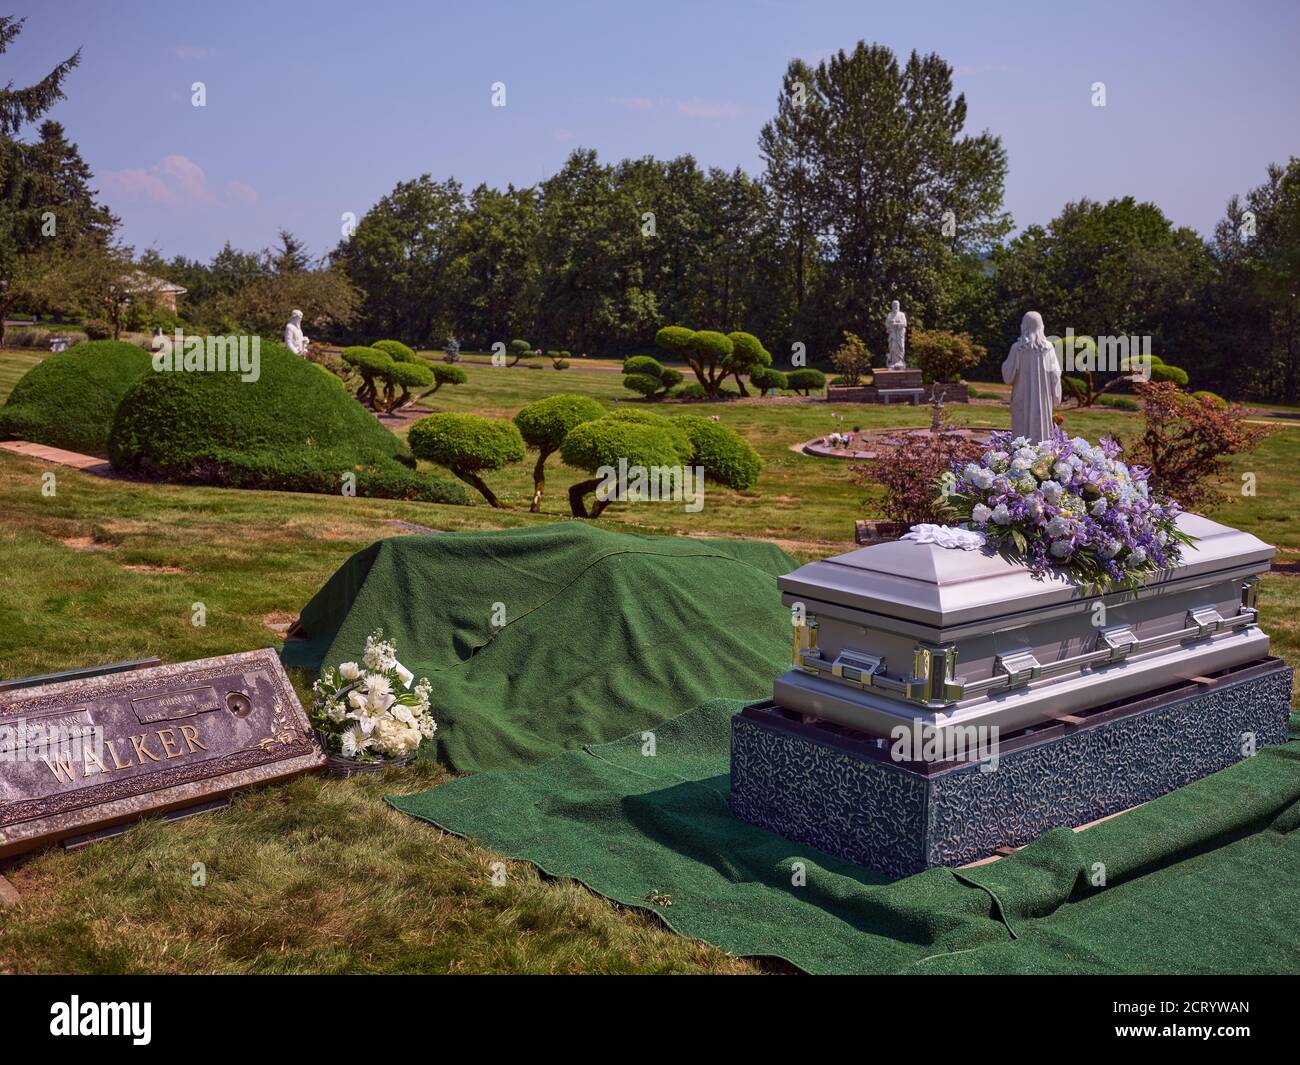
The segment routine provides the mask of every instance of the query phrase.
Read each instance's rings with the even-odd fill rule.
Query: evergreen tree
[[[42,200],[41,192],[50,193],[55,185],[52,175],[45,175],[34,168],[30,158],[34,148],[17,139],[23,127],[40,119],[63,95],[63,81],[80,60],[80,49],[33,85],[16,89],[11,81],[0,89],[0,342],[3,338],[3,321],[9,312],[21,278],[29,264],[24,260],[44,247],[42,242],[52,236],[72,241],[78,235],[72,219],[59,234],[60,221],[54,205]],[[71,145],[59,152],[53,129],[45,150],[60,161],[55,171],[74,184],[68,191],[74,203],[79,199],[75,185],[80,159]],[[20,33],[26,19],[0,15],[0,54],[4,54]],[[49,211],[53,211],[54,225],[50,225]],[[110,217],[101,220],[111,229]],[[58,140],[62,140],[62,129],[57,127]],[[82,176],[89,181],[89,170]]]

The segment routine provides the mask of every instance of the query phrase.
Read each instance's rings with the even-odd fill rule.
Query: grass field
[[[445,770],[426,765],[367,781],[308,778],[238,796],[232,810],[167,825],[151,822],[79,852],[49,851],[5,872],[23,895],[20,905],[0,911],[0,972],[292,972],[303,971],[758,972],[760,967],[672,935],[651,917],[614,906],[571,883],[548,881],[525,864],[509,863],[505,887],[492,886],[489,866],[499,856],[416,823],[381,804],[384,792],[424,790],[446,779]],[[513,509],[438,506],[375,500],[183,487],[116,481],[58,468],[56,495],[41,494],[43,464],[0,451],[0,676],[21,676],[149,655],[171,662],[277,644],[282,627],[352,552],[381,537],[403,534],[396,521],[446,530],[498,528],[568,517],[566,488],[579,476],[552,459],[543,514],[529,515],[531,461],[487,478]],[[839,552],[850,544],[854,518],[872,516],[868,494],[850,482],[847,463],[796,454],[790,446],[835,428],[826,403],[760,403],[688,408],[714,414],[746,436],[766,461],[758,487],[742,494],[710,487],[700,514],[686,514],[680,504],[612,505],[602,523],[647,532],[772,539],[802,560]],[[1260,604],[1277,652],[1300,663],[1300,593],[1292,571],[1300,562],[1300,432],[1282,426],[1234,469],[1257,474],[1257,496],[1234,495],[1213,515],[1281,547],[1281,567],[1267,578]],[[526,401],[558,391],[587,393],[610,405],[630,401],[616,372],[501,369],[469,362],[469,383],[430,396],[429,408],[510,416]],[[1067,411],[1067,428],[1084,436],[1137,431],[1135,414]],[[928,409],[846,408],[844,428],[927,423]],[[39,356],[29,352],[0,352],[0,401]],[[968,425],[1006,426],[1004,405],[957,405],[954,418]],[[195,602],[206,605],[206,626],[190,624]],[[206,867],[206,887],[191,886],[195,862]]]

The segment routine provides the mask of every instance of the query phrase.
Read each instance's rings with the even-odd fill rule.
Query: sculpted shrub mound
[[[119,403],[134,383],[152,371],[151,354],[133,344],[102,339],[78,345],[64,352],[51,355],[28,371],[17,383],[0,412],[0,437],[16,438],[75,451],[98,453],[106,451],[109,432]]]
[[[354,476],[357,495],[448,503],[468,502],[461,485],[414,471],[412,457],[401,441],[361,407],[329,375],[275,343],[261,343],[259,377],[247,383],[231,372],[150,372],[135,383],[122,399],[108,438],[108,453],[115,469],[137,476],[183,482],[258,489],[329,493],[341,492]]]
[[[519,430],[513,422],[470,414],[442,413],[423,418],[413,424],[408,432],[408,439],[414,456],[448,468],[455,476],[476,488],[491,506],[498,508],[504,506],[481,477],[481,472],[496,470],[525,458],[525,445]]]

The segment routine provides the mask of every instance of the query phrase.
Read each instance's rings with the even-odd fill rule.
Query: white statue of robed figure
[[[284,340],[285,346],[296,355],[305,356],[307,351],[309,341],[302,331],[301,324],[303,316],[301,311],[296,309],[291,312],[290,321],[285,325]]]
[[[888,352],[886,358],[886,368],[891,370],[906,369],[904,352],[907,321],[906,315],[900,310],[899,300],[893,300],[885,321],[888,337]]]
[[[1012,346],[1002,368],[1003,381],[1012,386],[1011,415],[1013,437],[1023,436],[1036,443],[1050,439],[1053,433],[1053,408],[1062,402],[1061,366],[1055,349],[1046,336],[1042,317],[1037,311],[1030,311],[1022,317],[1020,337]]]

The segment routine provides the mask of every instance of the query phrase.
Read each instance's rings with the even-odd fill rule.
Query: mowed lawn
[[[422,790],[448,779],[445,770],[425,765],[366,781],[307,778],[239,796],[231,810],[171,824],[149,823],[75,853],[52,850],[5,871],[23,895],[19,906],[0,910],[0,972],[295,972],[299,971],[758,972],[761,967],[669,933],[653,916],[615,906],[571,883],[548,880],[525,863],[509,863],[505,886],[493,886],[491,865],[499,856],[393,812],[380,801],[385,792]],[[381,537],[407,534],[398,522],[445,530],[499,528],[568,517],[567,488],[580,475],[552,459],[543,514],[530,516],[531,460],[487,477],[513,509],[451,506],[160,485],[106,479],[59,468],[53,498],[40,492],[45,465],[0,451],[0,677],[20,676],[149,655],[171,662],[277,644],[282,627],[352,552]],[[661,407],[715,414],[746,437],[766,460],[757,488],[744,494],[708,487],[702,512],[687,514],[681,504],[614,504],[601,520],[607,526],[649,532],[772,539],[803,561],[849,548],[854,518],[874,515],[871,492],[851,483],[847,463],[796,454],[790,446],[834,428],[927,424],[926,408],[848,408],[836,424],[827,403],[755,403]],[[1257,495],[1234,494],[1214,515],[1281,547],[1280,568],[1267,578],[1260,605],[1277,652],[1300,662],[1300,591],[1291,569],[1300,564],[1300,432],[1283,426],[1234,471],[1256,473]],[[469,363],[467,385],[440,389],[426,407],[508,417],[529,400],[560,391],[589,393],[608,405],[633,401],[618,373],[592,369],[507,369]],[[1070,432],[1133,434],[1142,423],[1135,414],[1066,411]],[[993,427],[1009,423],[1004,405],[953,405],[956,421]],[[39,355],[0,351],[0,400]],[[206,626],[190,624],[195,602],[206,608]],[[192,886],[196,862],[206,870],[206,886]],[[311,678],[294,676],[301,692]]]

